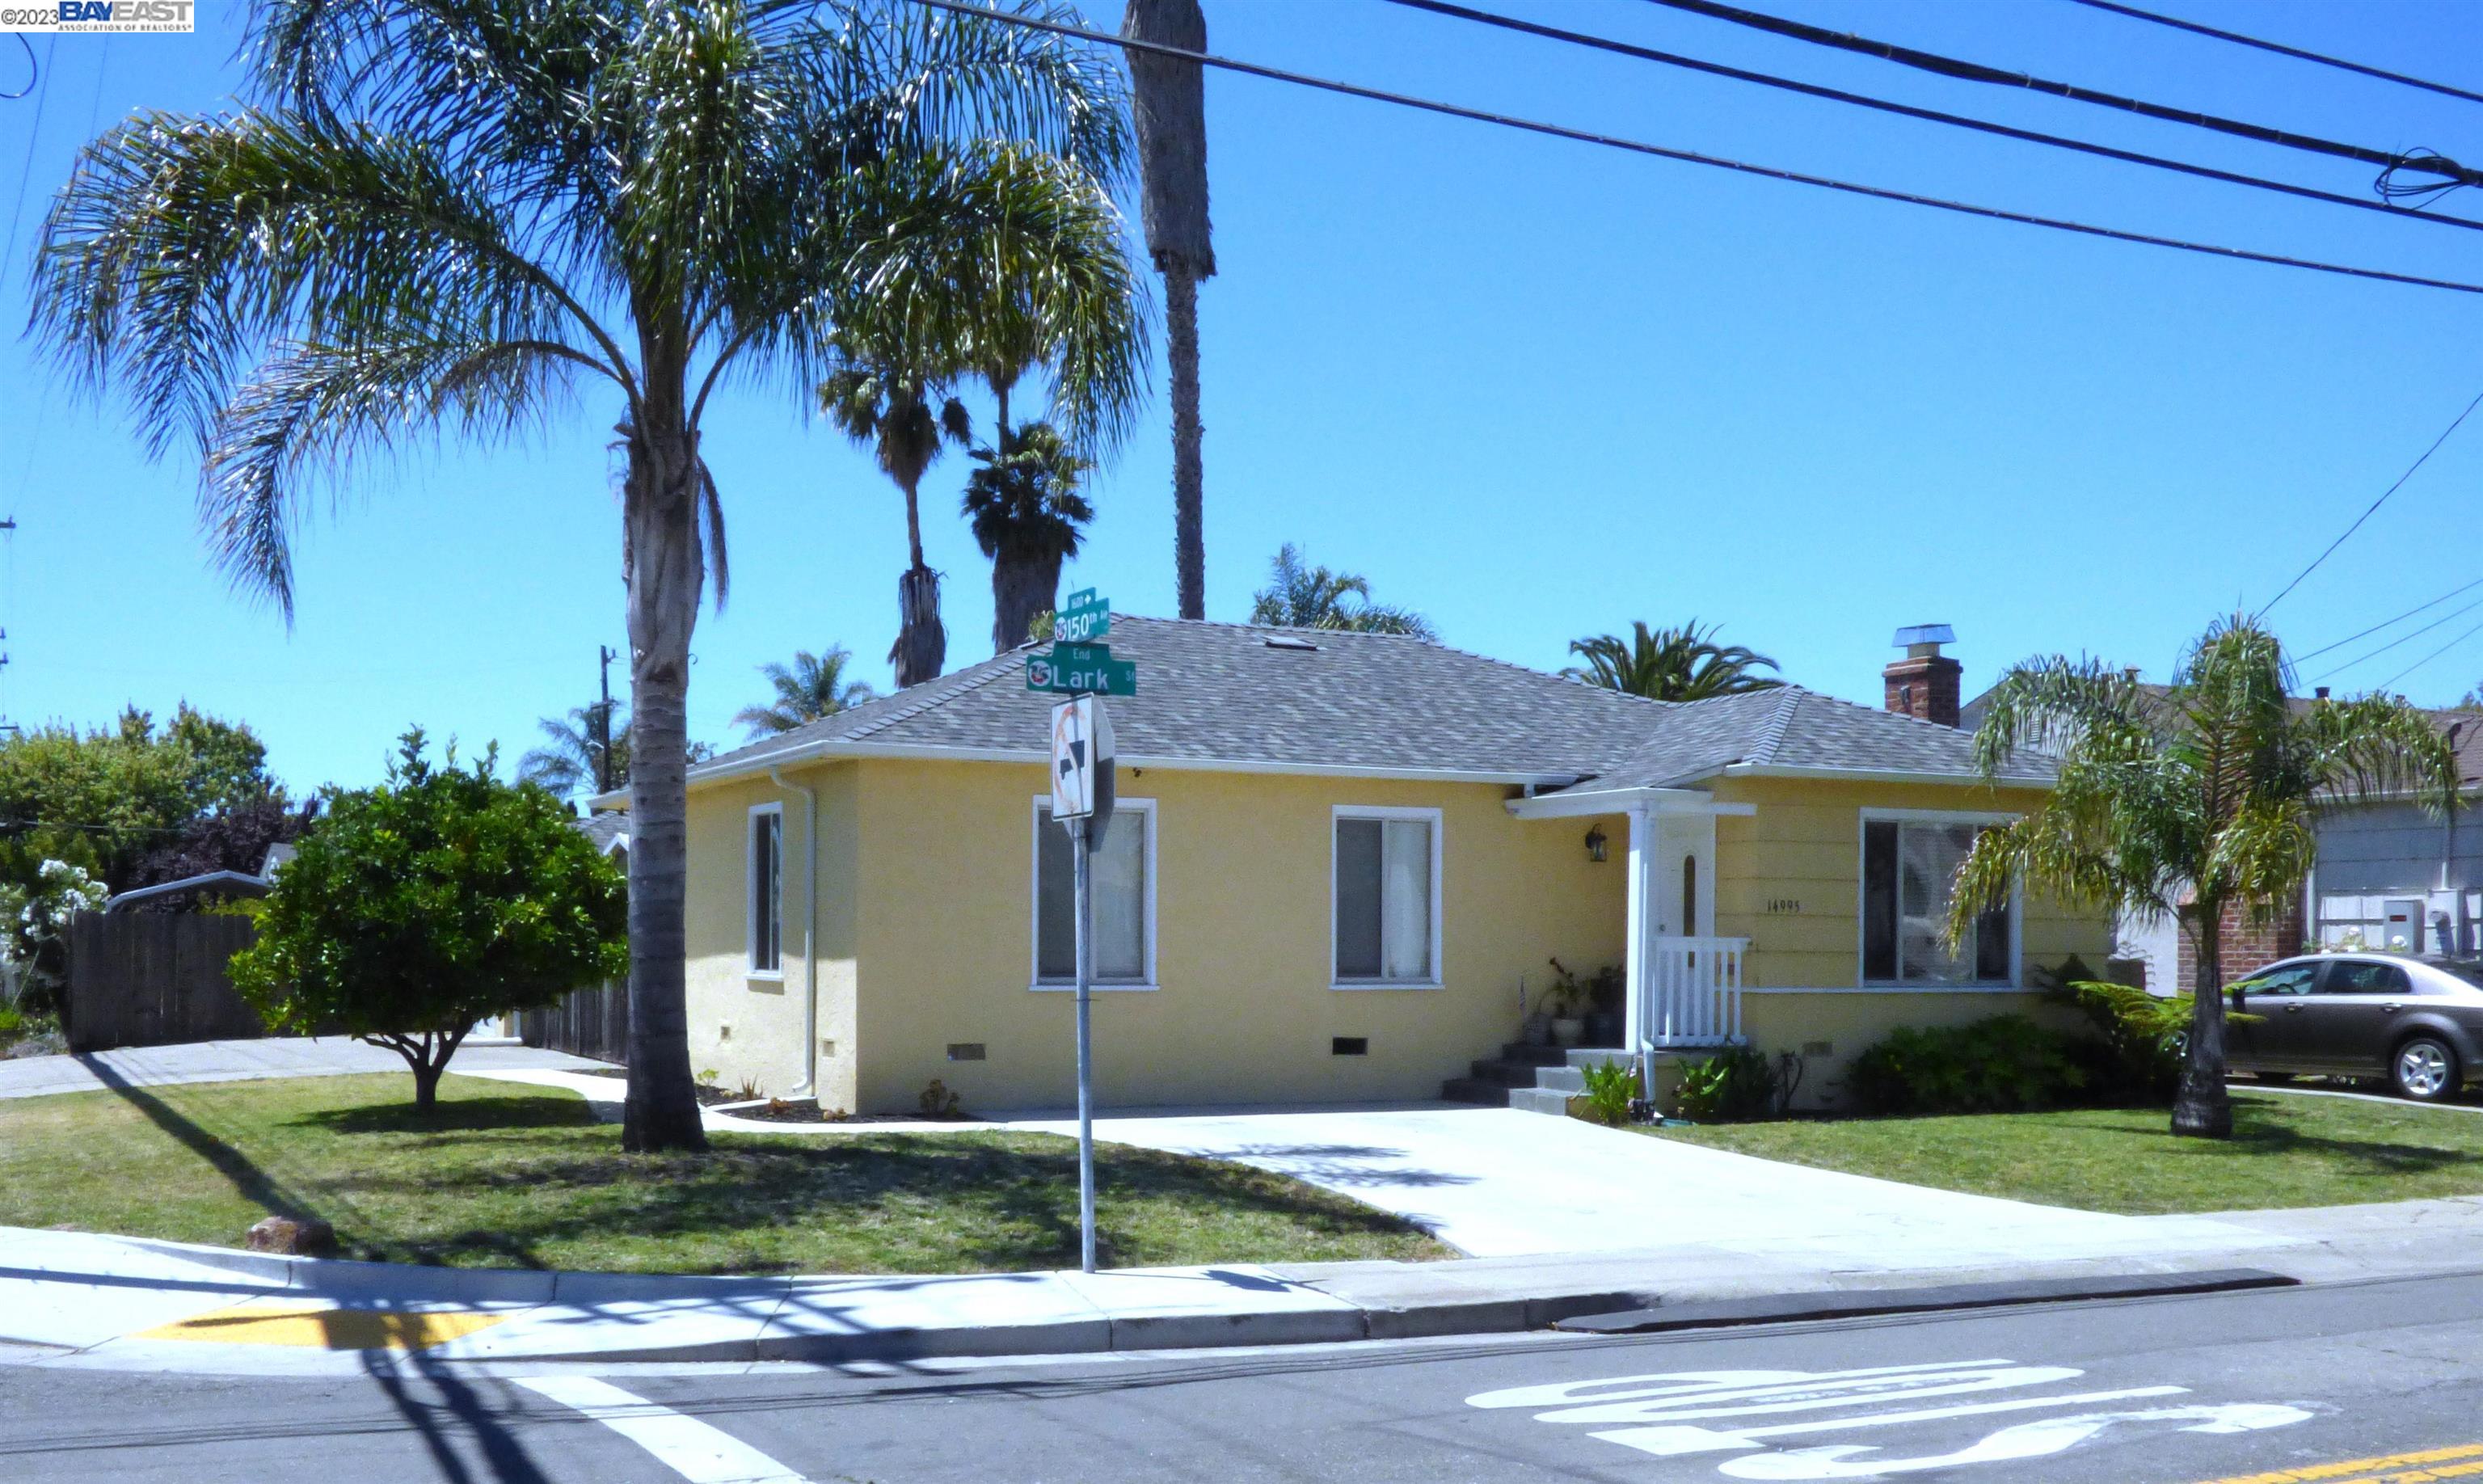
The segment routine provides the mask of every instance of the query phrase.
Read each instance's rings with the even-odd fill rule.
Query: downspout
[[[806,912],[803,921],[804,995],[802,1080],[792,1092],[797,1096],[816,1097],[815,1081],[817,1043],[816,962],[814,937],[817,914],[817,850],[818,796],[815,786],[788,780],[780,764],[769,768],[769,776],[780,790],[799,791],[806,799],[804,869]]]

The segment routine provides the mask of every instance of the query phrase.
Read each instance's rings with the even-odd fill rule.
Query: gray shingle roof
[[[1110,703],[1118,753],[1124,759],[1344,771],[1457,773],[1558,782],[1590,779],[1595,788],[1689,784],[1734,762],[1956,776],[1973,772],[1966,734],[1791,687],[1679,704],[1647,701],[1409,637],[1114,616],[1108,642],[1116,657],[1137,662],[1138,695]],[[975,755],[1040,755],[1053,697],[1025,690],[1025,651],[1015,651],[713,758],[692,770],[692,781],[731,776],[804,754],[921,748]]]

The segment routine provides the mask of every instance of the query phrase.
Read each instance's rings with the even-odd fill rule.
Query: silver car
[[[2230,1008],[2257,1019],[2229,1026],[2229,1060],[2231,1067],[2275,1081],[2302,1074],[2385,1077],[2399,1095],[2419,1101],[2448,1100],[2469,1079],[2483,1079],[2483,964],[2434,957],[2348,953],[2298,957],[2270,965],[2229,987]]]

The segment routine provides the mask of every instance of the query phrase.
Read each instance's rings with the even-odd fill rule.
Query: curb
[[[1956,1285],[1875,1292],[1827,1291],[1689,1303],[1669,1308],[1653,1307],[1561,1320],[1551,1327],[1566,1334],[1629,1335],[1913,1313],[1943,1312],[2108,1299],[2203,1294],[2298,1286],[2299,1279],[2260,1269],[2220,1269],[2188,1273]]]

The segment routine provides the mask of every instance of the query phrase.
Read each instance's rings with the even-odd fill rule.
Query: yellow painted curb
[[[171,1323],[127,1337],[134,1339],[306,1347],[332,1350],[420,1350],[499,1324],[508,1316],[466,1311],[387,1311],[337,1308],[316,1300],[264,1300],[249,1302]]]

